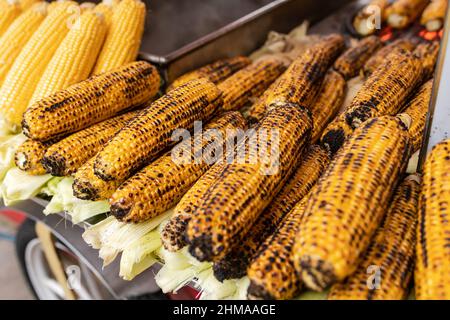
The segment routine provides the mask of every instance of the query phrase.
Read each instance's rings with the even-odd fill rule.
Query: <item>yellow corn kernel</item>
[[[15,154],[15,163],[18,168],[26,172],[31,175],[42,175],[46,173],[45,168],[43,167],[41,162],[45,152],[52,143],[43,143],[29,139],[27,139],[23,144],[19,146]]]
[[[16,0],[4,0],[0,2],[0,36],[2,36],[7,30],[16,18],[21,14],[22,10],[20,6],[20,3]]]
[[[386,17],[388,25],[394,28],[405,28],[416,20],[416,18],[420,16],[422,12],[428,4],[429,0],[398,0],[393,2],[386,10]]]

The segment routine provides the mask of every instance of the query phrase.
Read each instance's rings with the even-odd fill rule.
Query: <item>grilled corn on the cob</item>
[[[46,141],[58,136],[72,133],[109,118],[120,112],[142,104],[148,101],[157,94],[160,86],[160,77],[156,68],[149,63],[141,61],[130,64],[100,75],[93,77],[55,93],[35,103],[24,113],[22,124],[24,134],[33,139],[41,141]]]
[[[259,247],[268,236],[272,234],[283,218],[309,191],[316,182],[329,163],[330,159],[328,152],[316,144],[307,149],[300,159],[300,163],[293,174],[271,203],[258,218],[255,223],[251,228],[248,235],[243,242],[233,249],[222,259],[216,262],[213,267],[215,277],[220,281],[227,279],[237,279],[245,276],[247,267],[254,257]]]
[[[407,127],[400,119],[408,118],[402,114],[402,118],[389,116],[379,117],[367,121],[355,132],[335,157],[328,169],[319,181],[317,189],[311,195],[305,211],[305,217],[301,224],[293,251],[296,270],[307,286],[314,290],[322,290],[334,282],[342,280],[354,272],[358,262],[370,242],[371,238],[383,217],[389,201],[399,177],[405,169],[410,155]]]
[[[450,300],[450,294],[450,208],[449,204],[450,198],[450,141],[448,139],[436,145],[427,157],[423,169],[423,179],[421,193],[419,203],[419,214],[417,230],[416,265],[414,276],[415,286],[415,294],[417,299],[437,299]]]
[[[252,226],[264,209],[276,195],[293,171],[305,145],[309,142],[312,124],[308,110],[295,104],[288,104],[278,107],[269,112],[252,135],[245,138],[241,143],[237,151],[238,157],[235,161],[223,162],[215,180],[201,198],[191,220],[188,224],[187,235],[190,246],[189,251],[201,261],[216,261],[226,255],[236,244],[241,243]],[[211,225],[210,232],[198,232],[205,229],[207,225]]]
[[[409,284],[412,277],[415,254],[416,232],[418,204],[420,189],[420,179],[416,174],[407,177],[397,188],[385,217],[370,244],[356,271],[342,282],[332,286],[328,299],[363,300],[397,300],[406,298],[409,288]]]
[[[361,40],[354,46],[350,48],[341,55],[335,62],[333,66],[336,71],[337,71],[347,80],[356,76],[367,61],[371,57],[375,51],[379,49],[382,43],[378,36],[371,36],[365,38]]]
[[[237,110],[243,107],[250,102],[252,98],[260,96],[270,85],[285,69],[285,65],[280,59],[274,58],[267,58],[253,63],[233,74],[218,85],[218,87],[223,93],[223,110]]]
[[[153,160],[167,147],[173,143],[171,139],[173,131],[180,128],[190,130],[193,126],[195,121],[208,121],[222,104],[222,96],[220,91],[211,81],[204,79],[191,81],[171,91],[141,111],[143,112],[119,132],[115,136],[96,157],[94,168],[96,175],[106,181],[114,180],[119,182],[123,182],[134,173]]]
[[[386,16],[387,22],[391,27],[396,28],[405,28],[410,24],[418,17],[419,17],[427,5],[429,1],[427,0],[397,0],[391,5],[386,9]]]
[[[45,169],[41,163],[43,157],[46,151],[50,145],[49,143],[43,143],[29,139],[27,139],[23,144],[19,146],[15,154],[15,163],[18,168],[26,172],[31,175],[42,175],[46,173]]]
[[[145,4],[139,0],[123,0],[115,6],[108,33],[104,44],[93,71],[93,74],[98,74],[109,71],[116,68],[127,64],[136,60],[140,46],[145,24],[146,10]]]
[[[55,176],[67,176],[76,172],[78,168],[98,153],[105,144],[123,127],[135,116],[139,113],[137,112],[130,112],[125,114],[112,118],[96,124],[90,127],[73,134],[48,148],[42,160],[42,163],[47,172]]]
[[[243,56],[238,56],[232,58],[219,60],[213,63],[204,66],[200,68],[193,71],[187,73],[174,80],[168,89],[169,90],[173,89],[182,85],[189,81],[194,79],[205,78],[209,79],[213,83],[217,84],[223,81],[230,76],[239,70],[249,65],[252,61],[248,58]]]
[[[423,80],[425,81],[429,79],[433,76],[439,52],[440,44],[438,41],[434,41],[430,43],[423,43],[418,45],[414,51],[414,54],[420,59],[422,66],[422,70]]]
[[[445,18],[446,12],[447,10],[448,0],[432,0],[428,5],[424,11],[421,17],[421,24],[425,26],[428,31],[436,31],[441,29],[443,25]]]
[[[353,128],[347,123],[346,118],[346,113],[344,112],[339,115],[332,120],[325,128],[320,139],[320,144],[333,155],[338,151],[347,139],[347,138],[351,136],[353,132]]]
[[[170,152],[161,157],[124,182],[110,198],[111,214],[121,221],[132,222],[142,222],[163,213],[174,206],[197,180],[209,169],[212,164],[207,158],[209,153],[225,148],[228,139],[234,139],[234,135],[227,137],[227,132],[246,128],[245,119],[237,112],[229,112],[213,120],[206,126],[202,138],[202,142],[192,148],[192,141],[182,142]],[[189,158],[186,163],[181,159],[174,159],[174,153],[181,153],[183,157]],[[225,140],[216,140],[221,138],[216,134],[219,133]],[[191,156],[202,157],[201,159],[192,159]]]
[[[373,34],[381,24],[384,20],[385,11],[389,4],[389,0],[372,0],[371,2],[358,12],[353,21],[353,25],[356,31],[362,36],[367,36]]]

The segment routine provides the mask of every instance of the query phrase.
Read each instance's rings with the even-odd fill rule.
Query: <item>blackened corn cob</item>
[[[94,156],[78,169],[74,175],[74,182],[72,186],[73,191],[73,195],[77,198],[84,200],[92,200],[90,201],[104,200],[108,199],[116,190],[120,185],[120,183],[113,181],[105,181],[97,177],[94,173],[94,166],[95,156]]]
[[[74,174],[81,166],[91,158],[96,155],[107,142],[123,127],[133,118],[138,114],[138,111],[133,111],[101,122],[71,135],[48,148],[42,160],[43,166],[47,172],[54,176],[66,176]]]
[[[377,22],[374,18],[375,14],[380,19],[379,23],[383,22],[384,13],[389,4],[389,0],[373,0],[357,13],[353,21],[353,25],[356,31],[362,36],[367,36],[373,34],[377,29],[377,25],[374,23]]]
[[[187,73],[174,80],[168,89],[171,90],[184,84],[191,80],[195,79],[206,78],[212,82],[218,84],[239,70],[249,65],[252,61],[248,58],[243,56],[239,56],[231,58],[219,60],[215,62],[202,67],[193,71]]]
[[[421,61],[414,55],[408,52],[396,52],[388,56],[388,62],[376,70],[372,75],[368,77],[352,102],[349,108],[345,113],[345,117],[347,122],[353,129],[357,128],[360,124],[369,119],[378,116],[396,114],[404,103],[409,94],[415,89],[422,79],[422,72]]]
[[[414,43],[407,39],[398,39],[378,50],[365,64],[363,70],[364,76],[368,77],[370,75],[378,68],[383,64],[387,62],[387,57],[393,52],[397,50],[413,51],[414,47]]]
[[[417,230],[416,265],[414,276],[416,298],[422,300],[437,299],[446,300],[450,300],[450,204],[450,140],[448,139],[436,145],[426,159],[423,169],[423,179],[421,193],[419,203],[419,214]]]
[[[295,270],[294,264],[291,253],[298,230],[302,222],[305,212],[306,204],[308,200],[309,196],[307,195],[289,212],[275,231],[260,247],[254,260],[248,268],[248,276],[250,280],[250,284],[248,290],[248,298],[253,299],[273,299],[282,300],[291,299],[300,293],[303,286],[299,277]]]
[[[310,109],[313,121],[313,130],[311,138],[311,143],[316,143],[319,139],[324,129],[328,124],[337,114],[345,98],[346,88],[346,82],[342,76],[338,73],[330,70],[325,77],[323,84],[314,102],[311,106]]]
[[[46,151],[51,144],[49,143],[43,143],[29,139],[27,139],[23,144],[19,146],[15,154],[15,163],[18,168],[26,172],[31,175],[42,175],[46,173],[46,169],[42,166],[41,161]]]
[[[171,91],[141,111],[139,116],[118,132],[96,157],[94,171],[98,177],[106,181],[112,181],[123,182],[134,173],[153,160],[167,147],[173,143],[171,139],[173,131],[180,128],[190,130],[193,126],[195,121],[208,121],[222,104],[222,96],[220,91],[211,81],[204,79],[191,81]]]
[[[335,117],[325,128],[320,139],[320,144],[333,155],[338,151],[347,139],[349,137],[353,134],[353,128],[347,123],[346,118],[346,113],[344,112]]]
[[[409,129],[410,143],[412,147],[412,151],[413,153],[417,151],[421,148],[425,127],[426,123],[426,119],[429,107],[432,92],[433,80],[430,80],[424,84],[412,99],[407,105],[403,112],[409,115],[412,121],[411,126]]]
[[[337,154],[328,169],[319,181],[318,186],[308,202],[303,223],[300,227],[293,252],[296,269],[305,284],[311,289],[320,291],[337,281],[341,281],[355,271],[359,260],[369,244],[372,236],[384,216],[389,201],[399,177],[405,169],[410,155],[407,126],[402,120],[408,116],[400,117],[385,116],[371,119],[358,128]]]
[[[418,45],[414,51],[414,53],[420,60],[422,66],[423,82],[429,79],[433,76],[438,57],[440,47],[440,43],[438,41],[434,41],[430,43],[423,43]]]
[[[361,40],[354,46],[350,48],[341,55],[335,62],[333,66],[334,70],[338,71],[343,77],[347,80],[354,77],[358,75],[360,70],[376,50],[380,48],[382,44],[380,39],[376,36],[371,36],[365,38]]]
[[[443,25],[445,18],[447,10],[448,0],[432,0],[426,8],[423,13],[421,17],[421,24],[425,26],[428,31],[437,31],[441,29]]]
[[[161,233],[161,238],[165,249],[171,252],[175,252],[187,245],[185,238],[185,233],[187,225],[198,206],[201,198],[215,180],[216,176],[221,170],[221,164],[215,164],[204,174],[201,177],[187,192],[182,198],[175,208],[173,215],[167,224],[166,224]]]
[[[188,225],[187,232],[190,253],[202,261],[216,261],[226,255],[233,247],[242,242],[251,227],[265,208],[276,195],[290,175],[294,172],[296,164],[305,146],[309,141],[312,127],[312,122],[308,110],[294,104],[287,104],[270,111],[253,133],[243,140],[237,151],[238,157],[231,161],[227,161],[221,164],[221,169],[217,175],[216,179],[202,196],[194,213]],[[202,232],[208,225],[212,226],[210,232]]]
[[[213,264],[214,276],[220,281],[227,279],[237,279],[246,275],[247,267],[254,257],[258,249],[267,237],[272,234],[283,218],[309,191],[319,178],[330,162],[329,153],[317,145],[311,145],[300,158],[300,163],[293,174],[271,203],[258,218],[255,223],[251,228],[248,235],[242,244],[241,243],[222,259]]]
[[[267,58],[255,62],[242,69],[226,79],[217,86],[223,94],[223,110],[236,110],[240,109],[249,103],[252,98],[259,97],[281,73],[285,70],[285,66],[281,59],[273,58]]]
[[[140,171],[122,184],[110,198],[111,212],[118,220],[128,222],[142,222],[163,213],[174,206],[197,180],[211,167],[213,158],[208,160],[209,153],[226,148],[227,141],[235,138],[233,134],[227,137],[227,131],[242,130],[246,128],[245,119],[237,112],[228,112],[217,118],[212,120],[205,128],[202,138],[202,142],[192,148],[192,141],[186,141],[177,146],[170,152],[161,157]],[[181,153],[184,159],[174,160],[175,153]],[[193,158],[198,156],[200,159]]]
[[[333,285],[327,299],[334,300],[338,299],[353,300],[399,300],[407,297],[409,289],[409,284],[413,274],[415,255],[416,233],[418,204],[420,189],[420,179],[416,174],[406,178],[397,188],[385,217],[370,244],[356,271],[342,282]]]
[[[427,5],[429,1],[427,0],[397,0],[391,5],[386,9],[386,16],[387,22],[391,27],[396,28],[404,28],[415,21],[417,17],[419,17]]]
[[[156,68],[149,63],[141,61],[95,76],[49,96],[33,104],[24,114],[22,124],[24,135],[39,141],[47,141],[53,138],[72,133],[109,118],[122,111],[142,104],[148,101],[158,93],[160,85],[160,77]]]

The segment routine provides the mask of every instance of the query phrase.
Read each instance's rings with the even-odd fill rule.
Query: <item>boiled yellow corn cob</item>
[[[354,46],[350,48],[341,55],[335,62],[333,66],[336,71],[337,71],[347,80],[356,76],[367,61],[373,54],[377,50],[381,47],[381,40],[376,36],[371,36],[365,38],[361,40]]]
[[[370,75],[378,68],[383,64],[387,62],[387,58],[393,51],[397,50],[412,51],[414,48],[414,43],[407,39],[398,39],[387,45],[376,52],[364,65],[363,72],[366,77]]]
[[[198,205],[200,199],[208,189],[214,181],[216,176],[221,169],[221,164],[216,164],[209,169],[187,192],[182,198],[175,208],[174,213],[170,220],[164,227],[161,233],[161,238],[165,249],[171,252],[176,252],[186,246],[185,235],[186,227]]]
[[[316,143],[319,139],[324,129],[337,113],[342,105],[345,98],[346,86],[346,82],[340,74],[334,71],[329,71],[325,77],[323,84],[313,104],[312,102],[310,109],[313,121],[313,129],[311,139],[311,143]]]
[[[68,9],[75,5],[75,2],[68,1],[62,3],[50,13],[47,16],[19,54],[7,75],[0,90],[0,109],[6,120],[15,125],[20,125],[23,113],[26,109],[33,93],[43,74],[48,64],[69,30],[67,22],[71,14]]]
[[[414,276],[416,298],[422,300],[437,299],[450,300],[450,294],[450,212],[449,208],[450,190],[450,141],[448,139],[436,145],[427,157],[423,169],[423,180],[421,193],[419,203],[419,214],[417,230],[416,265]]]
[[[353,100],[345,116],[348,124],[353,128],[355,128],[365,121],[376,116],[396,114],[404,103],[409,94],[415,89],[422,79],[422,70],[421,61],[414,55],[408,52],[396,52],[388,56],[389,61],[369,76]]]
[[[319,181],[317,189],[309,199],[305,212],[305,218],[300,227],[293,252],[296,269],[305,284],[313,290],[322,290],[334,282],[342,280],[354,272],[358,262],[370,242],[372,236],[384,216],[389,201],[399,177],[405,169],[410,155],[407,127],[398,117],[384,116],[369,120],[356,130],[335,157],[328,169]],[[402,119],[408,117],[402,114]]]
[[[211,81],[204,79],[190,81],[186,84],[171,91],[145,108],[135,120],[120,131],[105,147],[97,156],[94,167],[97,176],[107,181],[112,180],[123,182],[134,173],[153,160],[167,147],[172,144],[171,137],[174,130],[181,128],[188,130],[192,129],[195,121],[208,121],[222,104],[222,96],[220,91]]]
[[[427,113],[428,111],[431,98],[433,84],[433,80],[430,80],[424,84],[407,105],[403,112],[407,114],[411,117],[412,121],[411,126],[409,129],[410,143],[412,147],[413,153],[417,151],[421,148],[426,122]]]
[[[383,222],[377,230],[370,245],[355,272],[343,281],[332,286],[328,299],[335,300],[396,300],[405,299],[408,294],[410,281],[413,273],[415,256],[416,232],[418,204],[420,189],[420,178],[416,174],[407,177],[397,188]]]
[[[226,255],[236,244],[241,243],[252,226],[264,209],[276,195],[290,175],[295,170],[295,166],[305,146],[309,141],[312,125],[309,113],[306,109],[294,104],[287,104],[271,110],[257,128],[255,132],[242,141],[237,152],[239,158],[220,164],[221,169],[217,175],[216,179],[201,198],[191,220],[188,224],[187,233],[190,253],[201,261],[216,261]],[[206,233],[200,231],[208,225],[212,225],[211,231]]]
[[[90,127],[73,134],[48,148],[42,160],[42,163],[47,172],[55,176],[67,176],[72,174],[87,161],[98,153],[105,144],[122,128],[133,118],[137,115],[139,111],[134,111],[104,121],[96,124]]]
[[[344,41],[342,36],[338,35],[331,35],[326,37],[295,59],[286,71],[277,81],[275,86],[271,90],[269,95],[265,99],[264,103],[267,109],[287,103],[295,103],[305,107],[310,108],[313,101],[322,83],[328,69],[344,47]]]
[[[291,254],[292,248],[295,242],[296,235],[304,217],[306,204],[309,198],[308,194],[289,212],[272,235],[261,245],[254,260],[248,268],[248,276],[250,280],[247,296],[251,299],[262,299],[271,300],[275,299],[279,300],[291,299],[298,295],[303,286],[295,270],[294,264],[291,258]]]
[[[10,69],[14,63],[15,60],[19,55],[21,51],[38,28],[46,16],[47,12],[47,3],[42,1],[23,13],[16,19],[2,36],[0,39],[0,48],[3,48],[0,52],[0,86],[1,86]]]
[[[232,58],[219,60],[215,62],[185,74],[176,79],[170,86],[168,90],[178,87],[193,79],[205,78],[209,79],[213,83],[217,84],[221,82],[239,70],[249,65],[251,61],[248,57],[238,56]]]
[[[396,28],[404,28],[413,22],[418,17],[419,17],[427,5],[429,1],[427,0],[397,0],[391,5],[386,9],[386,16],[387,22],[391,27]]]
[[[423,79],[425,81],[429,79],[433,76],[438,57],[440,47],[440,43],[438,41],[434,41],[430,43],[423,43],[418,45],[414,51],[414,55],[415,55],[419,58],[422,65],[422,69]]]
[[[129,64],[98,76],[95,76],[49,96],[35,103],[24,114],[22,123],[24,134],[33,139],[41,141],[45,141],[55,137],[76,132],[98,122],[105,120],[124,110],[140,105],[148,101],[158,93],[160,85],[160,77],[156,68],[150,64],[142,61]]]
[[[140,46],[144,28],[146,13],[146,7],[144,3],[139,0],[123,0],[115,6],[108,33],[104,44],[93,71],[93,74],[99,74],[124,65],[136,60]]]
[[[320,139],[320,144],[333,155],[338,151],[347,139],[347,138],[351,136],[354,130],[346,121],[346,113],[344,112],[339,115],[332,120],[325,128]]]
[[[441,29],[443,25],[445,18],[446,12],[447,10],[448,0],[432,0],[430,4],[428,4],[421,17],[421,24],[425,26],[428,31],[436,31]]]
[[[42,166],[41,161],[46,151],[50,145],[49,143],[43,143],[29,139],[28,139],[20,146],[19,146],[15,154],[15,163],[18,168],[26,172],[31,175],[42,175],[46,173],[45,168]]]
[[[94,11],[103,14],[107,26],[109,30],[112,20],[114,6],[116,6],[119,2],[120,1],[110,0],[103,0],[102,2],[97,5],[94,9]]]
[[[219,137],[215,134],[219,132],[224,139],[224,144],[228,139],[233,139],[235,135],[225,138],[228,130],[246,129],[245,119],[237,112],[229,112],[211,121],[205,128],[201,143],[192,149],[192,141],[186,141],[177,146],[170,152],[155,161],[124,182],[110,198],[111,212],[118,220],[138,223],[153,218],[173,207],[189,189],[212,165],[207,159],[192,159],[190,155],[201,156],[225,146],[221,141],[213,142]],[[185,164],[183,159],[174,160],[175,153],[179,152],[189,159]]]
[[[251,99],[257,97],[263,93],[269,86],[285,69],[284,63],[280,59],[274,58],[267,58],[253,63],[242,69],[226,79],[217,86],[223,93],[223,110],[237,110],[243,107],[251,101]]]
[[[77,26],[71,29],[57,50],[49,63],[38,84],[30,101],[31,104],[60,90],[65,89],[69,86],[86,79],[89,75],[94,65],[103,43],[107,28],[103,15],[91,11],[85,12],[80,16]]]
[[[40,2],[43,3],[41,0],[19,0],[21,9],[24,11],[30,8],[35,5],[35,4]]]
[[[16,0],[4,0],[0,2],[0,36],[2,36],[10,26],[16,18],[20,15],[22,11],[20,5],[20,3]]]
[[[105,181],[97,177],[94,173],[94,165],[95,157],[93,157],[78,169],[74,175],[74,182],[72,187],[74,196],[80,199],[85,200],[97,201],[98,200],[105,200],[109,198],[119,186],[121,184],[114,181]]]
[[[258,249],[267,237],[272,234],[283,218],[309,191],[319,178],[330,162],[329,153],[317,145],[312,145],[305,152],[300,159],[300,163],[294,173],[276,196],[270,205],[262,213],[251,228],[243,243],[241,243],[222,259],[213,264],[214,276],[220,281],[227,279],[238,279],[246,275],[247,267],[254,257]]]
[[[353,25],[355,29],[359,34],[363,36],[367,36],[373,34],[377,29],[377,21],[381,24],[384,20],[385,11],[389,4],[389,0],[372,0],[371,2],[358,12],[353,21]]]

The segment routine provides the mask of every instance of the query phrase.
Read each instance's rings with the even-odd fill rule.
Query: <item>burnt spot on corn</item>
[[[65,176],[65,165],[64,165],[66,160],[64,157],[59,155],[55,153],[50,154],[46,154],[41,161],[42,166],[45,168],[46,172],[59,177]]]
[[[334,154],[341,148],[344,143],[346,139],[346,136],[343,129],[336,129],[338,130],[333,130],[326,132],[324,136],[321,139],[321,145],[326,149],[332,154]]]
[[[252,300],[260,300],[258,299],[265,300],[275,300],[275,296],[274,298],[270,293],[266,291],[264,287],[255,283],[251,281],[249,286],[248,289],[247,297]]]
[[[29,139],[21,145],[16,149],[14,160],[17,167],[31,175],[42,175],[46,173],[45,169],[42,165],[42,160],[46,151],[55,141],[51,141],[47,143],[43,143]]]

